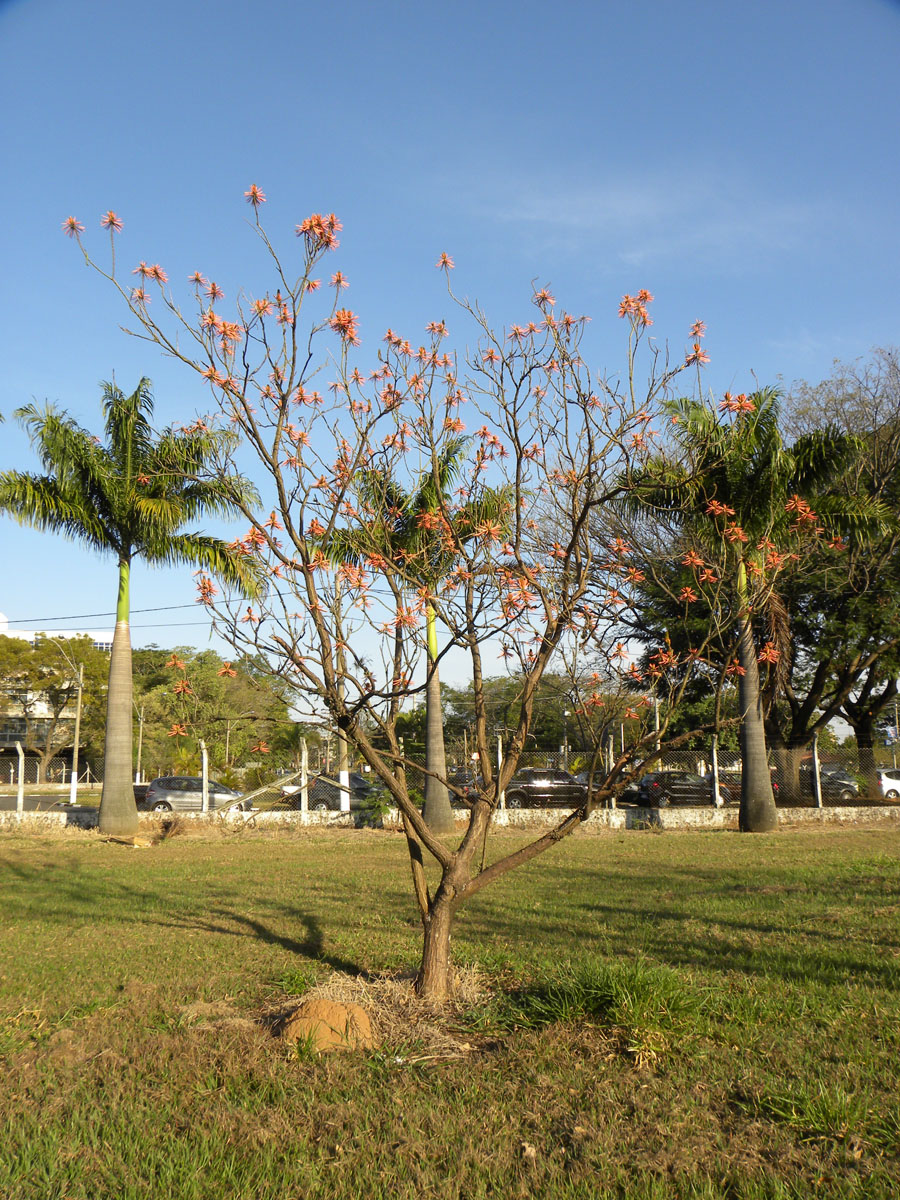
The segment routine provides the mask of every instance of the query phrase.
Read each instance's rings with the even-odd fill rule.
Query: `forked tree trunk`
[[[739,664],[743,671],[739,678],[739,700],[741,719],[740,739],[742,767],[739,827],[742,832],[766,832],[777,828],[777,814],[768,765],[756,648],[748,614],[740,618],[740,635],[738,649]]]
[[[450,995],[450,937],[454,911],[451,900],[443,892],[442,886],[430,907],[430,911],[424,925],[422,958],[416,982],[416,992],[423,998],[440,1003],[444,1002]]]
[[[116,623],[110,661],[105,744],[104,778],[99,815],[100,831],[113,836],[131,836],[138,832],[138,818],[131,776],[133,731],[132,710],[132,667],[128,603],[129,581],[129,563],[121,562],[119,569],[119,594]]]
[[[426,616],[427,628],[428,667],[429,675],[426,686],[425,790],[423,815],[426,823],[433,832],[440,834],[454,833],[455,825],[448,789],[442,781],[447,776],[440,686],[437,659],[438,655],[435,613],[429,605]],[[433,778],[434,774],[440,775],[441,779]]]

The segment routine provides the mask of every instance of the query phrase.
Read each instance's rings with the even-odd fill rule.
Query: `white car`
[[[877,773],[883,797],[889,800],[896,800],[900,799],[900,768],[890,768],[886,769],[879,769]]]

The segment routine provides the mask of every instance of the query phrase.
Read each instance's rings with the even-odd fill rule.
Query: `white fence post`
[[[712,740],[711,754],[712,760],[712,771],[713,785],[712,789],[714,806],[718,808],[722,807],[722,799],[719,784],[718,743],[718,735],[713,733]]]
[[[300,787],[301,819],[301,823],[304,825],[308,824],[308,747],[306,739],[302,737],[301,742],[301,764]]]
[[[201,802],[201,811],[208,814],[209,808],[209,786],[208,763],[208,753],[205,743],[202,739],[198,741],[201,754],[201,783],[202,787]]]
[[[15,742],[18,759],[17,796],[16,810],[18,819],[21,820],[24,809],[24,790],[25,758],[24,751],[19,741]]]
[[[497,741],[497,762],[498,778],[502,769],[503,762],[502,741],[502,737],[498,734]],[[499,800],[500,804],[500,810],[505,812],[506,808],[506,804],[505,789],[500,794]]]
[[[812,753],[813,757],[813,774],[815,801],[817,808],[823,808],[820,764],[818,750],[818,732],[813,737]]]

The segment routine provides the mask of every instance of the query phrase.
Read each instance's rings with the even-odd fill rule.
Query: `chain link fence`
[[[769,763],[778,804],[783,806],[842,805],[900,802],[900,772],[896,752],[881,745],[861,752],[855,747],[823,747],[813,743],[788,750],[769,749]],[[519,768],[548,768],[578,774],[588,771],[595,753],[589,748],[567,746],[527,749],[521,756]],[[708,777],[713,771],[713,741],[698,749],[664,751],[649,769],[656,771],[679,771]],[[61,758],[53,758],[40,779],[40,759],[27,753],[24,762],[24,783],[30,785],[41,783],[60,785],[71,782],[71,763]],[[476,771],[470,742],[448,742],[445,749],[448,774]],[[741,764],[739,751],[718,749],[716,757],[719,774],[735,782],[740,780]],[[103,782],[103,756],[92,756],[90,761],[79,762],[78,777],[79,787]],[[407,768],[407,784],[412,794],[420,799],[424,796],[425,775],[423,765],[413,762]],[[5,755],[0,758],[0,785],[15,786],[18,778],[18,758]],[[620,755],[622,745],[600,747],[595,771],[602,776],[613,757]],[[499,746],[495,742],[491,751],[495,765],[499,760]]]

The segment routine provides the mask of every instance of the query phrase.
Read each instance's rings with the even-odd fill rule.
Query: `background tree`
[[[37,783],[45,782],[48,765],[60,751],[73,746],[75,709],[78,690],[78,666],[82,666],[82,731],[86,731],[105,705],[109,655],[95,648],[89,636],[58,640],[41,636],[33,646],[23,639],[0,636],[0,711],[6,719],[21,717],[24,723],[23,747],[38,756]]]
[[[251,756],[250,749],[262,740],[267,744],[271,767],[291,765],[297,752],[291,742],[296,725],[289,715],[290,696],[284,681],[250,659],[229,662],[212,650],[196,651],[185,646],[167,652],[156,648],[134,652],[135,707],[141,715],[143,727],[142,759],[156,775],[168,773],[178,761],[199,761],[199,739],[203,740],[208,750],[210,767],[220,773],[242,766]]]
[[[900,523],[896,518],[900,510],[900,352],[895,348],[875,348],[868,359],[847,364],[836,360],[831,376],[817,384],[795,383],[787,400],[785,418],[787,428],[797,433],[816,432],[828,424],[857,439],[859,452],[851,468],[840,477],[840,490],[850,498],[867,498],[881,503],[894,517],[877,529],[850,530],[843,577],[826,577],[817,588],[815,575],[807,581],[799,599],[796,626],[797,656],[819,710],[828,720],[838,712],[854,728],[861,772],[868,777],[870,789],[877,791],[874,752],[875,730],[880,714],[893,703],[900,673]]]
[[[749,396],[726,396],[719,411],[697,401],[683,400],[669,404],[671,457],[658,457],[644,472],[644,505],[677,518],[679,566],[692,572],[694,580],[676,590],[680,577],[666,561],[653,574],[655,587],[681,606],[688,621],[697,619],[690,606],[699,604],[700,624],[706,626],[705,610],[714,617],[719,636],[709,643],[721,656],[730,638],[734,660],[726,668],[738,676],[742,772],[741,829],[767,831],[777,823],[766,749],[767,718],[779,690],[786,692],[784,664],[791,659],[789,609],[781,595],[785,580],[793,578],[801,587],[812,562],[827,580],[844,570],[836,561],[845,548],[838,532],[870,529],[887,519],[884,505],[872,497],[841,495],[835,483],[859,452],[855,439],[830,429],[801,436],[788,447],[779,426],[779,392],[769,388]],[[793,748],[776,741],[785,779],[792,780]],[[827,529],[833,535],[827,547],[822,538]],[[765,669],[764,687],[760,680],[760,665]]]
[[[50,406],[42,410],[27,405],[15,414],[29,434],[46,473],[40,476],[11,470],[0,474],[0,507],[21,523],[63,534],[103,553],[113,555],[119,565],[115,631],[110,661],[100,825],[102,832],[127,836],[137,831],[137,815],[132,786],[132,681],[129,619],[131,563],[138,556],[150,564],[183,564],[203,568],[245,588],[253,588],[253,576],[247,561],[216,538],[195,531],[183,532],[184,525],[203,514],[227,516],[252,499],[253,492],[238,474],[208,474],[207,467],[232,439],[228,433],[212,432],[200,422],[188,430],[165,429],[157,438],[151,426],[153,403],[149,380],[143,379],[128,397],[112,383],[103,384],[104,444],[66,414]]]
[[[400,609],[408,606],[410,593],[433,593],[452,568],[456,543],[470,541],[485,523],[493,523],[499,531],[507,524],[510,504],[503,490],[485,489],[475,501],[454,505],[452,491],[466,457],[470,439],[453,435],[440,448],[432,447],[432,459],[408,491],[379,468],[363,470],[360,477],[358,514],[353,526],[332,530],[322,541],[329,558],[359,567],[370,560],[383,557],[399,568],[397,603]],[[435,833],[451,833],[456,825],[445,780],[447,773],[439,662],[438,620],[435,605],[426,599],[424,609],[426,663],[424,754],[424,820]]]

